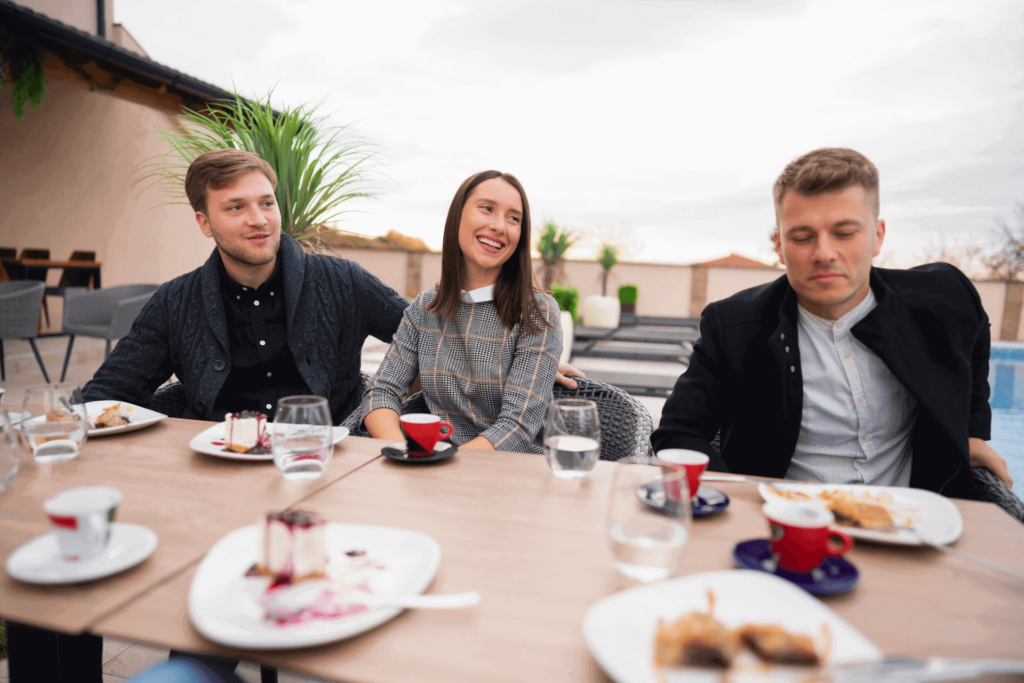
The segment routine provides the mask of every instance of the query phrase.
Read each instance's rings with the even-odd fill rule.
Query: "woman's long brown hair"
[[[456,191],[447,216],[443,240],[441,278],[434,298],[427,307],[428,311],[438,313],[448,320],[453,319],[459,308],[465,272],[464,260],[459,242],[459,236],[462,214],[466,201],[478,185],[489,179],[500,178],[512,186],[519,192],[524,207],[516,251],[503,265],[494,289],[494,301],[502,325],[509,330],[520,322],[528,333],[534,334],[540,331],[540,325],[552,327],[543,314],[534,294],[535,283],[530,252],[531,238],[531,223],[529,205],[524,189],[518,180],[510,174],[490,170],[478,173],[466,179]]]

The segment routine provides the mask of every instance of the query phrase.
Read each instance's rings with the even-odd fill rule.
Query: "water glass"
[[[332,419],[327,399],[316,396],[291,396],[279,399],[273,426],[272,443],[274,462],[285,478],[291,480],[310,480],[320,478],[329,463],[333,449]]]
[[[26,390],[22,407],[23,413],[20,428],[36,461],[42,463],[53,463],[71,459],[77,456],[85,442],[89,421],[84,401],[79,390],[73,384],[44,384],[31,386]]]
[[[6,408],[0,406],[0,493],[4,492],[19,469],[20,453],[18,436],[11,422],[11,418]]]
[[[596,403],[589,400],[568,398],[553,400],[548,408],[545,426],[544,451],[550,468],[556,476],[566,479],[576,479],[588,476],[600,457],[600,425]]]
[[[617,570],[623,575],[644,582],[656,581],[667,578],[676,570],[690,531],[691,510],[688,500],[656,510],[643,502],[640,487],[654,483],[657,488],[666,486],[686,489],[685,470],[663,472],[661,468],[629,458],[617,462],[613,475],[608,505],[607,530],[610,548]]]

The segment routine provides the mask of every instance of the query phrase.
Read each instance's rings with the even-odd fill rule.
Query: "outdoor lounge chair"
[[[35,342],[39,313],[45,289],[45,282],[20,280],[22,281],[0,282],[0,381],[5,380],[3,339],[22,338],[29,342],[46,383],[50,382],[48,375]]]
[[[65,301],[63,331],[70,336],[61,375],[62,382],[66,373],[76,335],[106,339],[105,357],[109,354],[112,340],[119,339],[128,333],[133,322],[156,291],[159,285],[139,284],[100,289],[89,292],[84,288],[70,287],[64,289]]]

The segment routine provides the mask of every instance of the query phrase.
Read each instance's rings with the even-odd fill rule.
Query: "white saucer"
[[[61,557],[56,537],[53,532],[35,538],[16,549],[7,559],[6,568],[9,575],[21,581],[37,584],[65,584],[82,582],[109,576],[134,566],[149,557],[157,546],[157,536],[152,530],[139,525],[114,522],[112,526],[110,542],[106,551],[101,557],[86,561],[68,562]]]

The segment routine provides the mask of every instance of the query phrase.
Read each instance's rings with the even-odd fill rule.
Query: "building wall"
[[[0,181],[5,208],[0,213],[0,246],[49,248],[53,259],[66,259],[74,249],[95,251],[103,266],[103,286],[133,283],[160,283],[202,265],[214,245],[201,234],[188,205],[156,206],[167,200],[154,188],[143,191],[144,185],[137,183],[139,164],[165,150],[155,131],[175,125],[170,114],[51,78],[46,85],[46,96],[40,109],[27,108],[24,122],[17,121],[8,103],[0,106]],[[55,285],[60,271],[50,271],[50,284]]]
[[[749,268],[730,266],[708,266],[708,303],[726,298],[742,290],[772,282],[784,274],[783,270],[772,268]]]
[[[98,31],[96,0],[17,0],[17,4],[90,34],[97,35]],[[106,37],[109,41],[113,35],[113,8],[114,0],[105,0],[104,18],[106,25]]]
[[[992,340],[998,340],[1000,336],[1000,330],[1006,295],[1006,284],[1001,282],[975,282],[983,307],[990,320]],[[1024,337],[1018,335],[1018,339],[1024,339]]]
[[[406,288],[406,274],[407,252],[403,251],[380,250],[366,249],[362,250],[344,249],[331,249],[330,253],[346,259],[358,262],[365,269],[400,294],[404,295]]]

